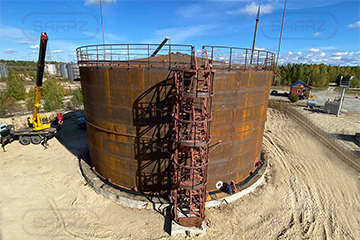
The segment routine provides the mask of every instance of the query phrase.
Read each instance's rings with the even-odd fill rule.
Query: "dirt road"
[[[360,239],[360,188],[359,173],[343,162],[304,129],[287,117],[270,108],[263,145],[268,153],[271,165],[269,174],[266,178],[266,183],[262,184],[255,192],[231,204],[207,210],[207,217],[209,224],[206,235],[192,236],[193,239],[336,239]],[[135,210],[122,207],[94,192],[86,183],[79,170],[77,159],[54,138],[49,149],[43,150],[41,146],[22,146],[17,143],[9,145],[6,153],[0,153],[0,197],[1,219],[0,226],[1,232],[0,239],[169,239],[185,239],[182,235],[171,237],[163,231],[164,221],[162,215],[152,210]]]

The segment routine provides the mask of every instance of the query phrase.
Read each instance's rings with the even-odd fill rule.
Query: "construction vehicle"
[[[47,34],[44,32],[41,33],[39,53],[35,91],[35,95],[34,104],[33,114],[32,118],[28,117],[28,127],[23,129],[15,130],[14,125],[1,124],[1,138],[0,138],[3,150],[5,151],[4,146],[9,143],[15,140],[19,140],[22,145],[37,144],[41,144],[45,147],[49,146],[48,145],[47,141],[57,133],[57,128],[51,127],[51,121],[47,116],[39,114],[40,103],[41,99],[42,87],[45,62],[46,49],[48,38]]]

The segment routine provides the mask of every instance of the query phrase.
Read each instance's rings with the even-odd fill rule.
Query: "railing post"
[[[150,45],[148,44],[147,43],[148,53],[148,68],[150,68],[150,48],[149,50]]]
[[[232,54],[232,48],[230,48],[230,53],[229,66],[229,71],[231,68]]]
[[[247,61],[248,49],[246,49],[245,58],[245,69],[243,70],[246,70],[247,65]]]
[[[169,45],[169,54],[168,52],[169,58],[169,71],[171,68],[171,45]]]
[[[128,58],[128,67],[130,67],[130,57],[129,48],[129,44],[127,44],[127,48]]]
[[[268,52],[266,52],[265,65],[265,66],[267,70],[268,60]]]
[[[99,59],[98,54],[99,56],[98,50],[98,46],[96,46],[96,52],[97,60],[97,64],[99,64]]]
[[[259,63],[259,57],[260,51],[258,50],[257,63],[257,68],[256,68],[258,71]]]
[[[110,45],[110,50],[111,60],[110,64],[112,67],[113,62],[113,58],[112,45]]]
[[[212,47],[211,54],[211,62],[213,62],[213,57],[214,47]]]

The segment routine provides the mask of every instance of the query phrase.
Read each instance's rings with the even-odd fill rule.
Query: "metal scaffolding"
[[[174,184],[175,188],[173,192],[174,207],[173,212],[174,220],[181,225],[186,226],[201,226],[205,216],[206,187],[207,179],[207,170],[209,158],[210,124],[212,117],[211,105],[212,103],[214,71],[211,69],[208,58],[205,46],[203,49],[203,65],[199,67],[197,61],[195,51],[192,52],[192,63],[190,68],[186,69],[173,69],[175,79],[176,97],[176,105],[174,115],[175,122],[174,127],[174,140],[175,144],[174,163]]]

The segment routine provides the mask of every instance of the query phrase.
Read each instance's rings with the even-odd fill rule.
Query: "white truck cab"
[[[0,125],[0,133],[6,129],[7,128],[7,124],[5,123],[6,124],[2,123]]]

